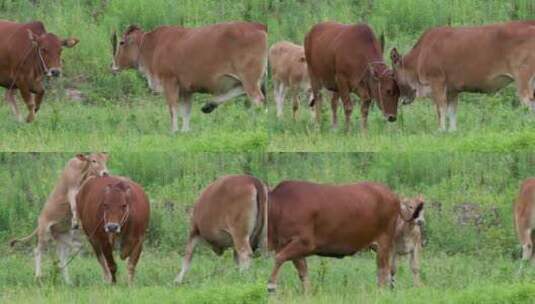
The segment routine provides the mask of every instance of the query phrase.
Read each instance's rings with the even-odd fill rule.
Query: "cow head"
[[[416,198],[412,199],[403,199],[401,202],[401,214],[404,220],[410,223],[422,226],[425,222],[423,206],[425,201],[422,195],[420,195]]]
[[[78,154],[76,157],[85,163],[87,167],[87,176],[107,176],[109,173],[106,163],[107,163],[108,157],[107,153],[92,153],[88,155]]]
[[[113,56],[112,67],[112,72],[116,73],[124,69],[134,68],[138,68],[140,54],[142,35],[143,37],[143,32],[140,27],[131,24],[126,30],[120,41],[118,38],[116,32],[113,33],[111,39]]]
[[[77,38],[71,38],[61,39],[54,34],[50,33],[45,33],[41,35],[36,35],[30,30],[28,30],[28,35],[33,47],[37,52],[39,64],[47,76],[52,77],[59,77],[62,71],[61,54],[64,47],[71,48],[77,45],[79,41]]]
[[[103,216],[103,223],[105,232],[111,234],[120,233],[129,216],[131,208],[131,203],[132,191],[129,185],[124,182],[120,182],[114,185],[108,185],[104,190],[104,197],[102,202]]]
[[[371,65],[370,70],[373,84],[371,90],[372,97],[376,100],[385,118],[390,122],[396,121],[398,104],[400,93],[393,71],[389,69],[382,67],[379,65]]]
[[[413,78],[409,71],[403,63],[403,58],[396,48],[393,48],[390,54],[395,75],[400,91],[401,97],[403,104],[409,104],[413,102],[416,95],[416,91],[411,84]]]

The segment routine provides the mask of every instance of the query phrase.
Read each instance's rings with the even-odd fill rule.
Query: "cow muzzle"
[[[52,77],[56,78],[60,76],[61,76],[61,69],[59,68],[52,68],[48,70],[47,75],[48,77]]]
[[[108,223],[103,227],[105,228],[105,232],[110,233],[120,233],[121,227],[118,223]]]
[[[397,119],[395,115],[386,115],[386,118],[388,122],[395,122]]]
[[[109,172],[106,170],[102,170],[99,174],[101,177],[108,176],[109,176]]]

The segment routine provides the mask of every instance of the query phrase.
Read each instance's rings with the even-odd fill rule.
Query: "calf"
[[[146,76],[151,89],[164,92],[171,116],[172,132],[177,132],[177,102],[181,99],[183,108],[182,115],[183,120],[182,131],[188,131],[191,107],[191,98],[194,93],[209,93],[217,96],[202,108],[203,113],[209,113],[224,102],[245,93],[257,105],[261,105],[265,99],[260,86],[267,67],[267,27],[261,24],[246,22],[231,22],[192,28],[173,26],[162,26],[146,33],[140,28],[133,25],[128,27],[119,42],[116,35],[111,36],[114,54],[113,71],[131,68],[137,69]]]
[[[353,105],[350,98],[350,93],[356,93],[361,98],[361,126],[363,130],[367,130],[367,117],[372,100],[376,100],[386,119],[391,122],[396,121],[398,101],[400,92],[393,72],[383,60],[384,39],[382,38],[380,43],[370,27],[364,24],[352,25],[347,25],[331,22],[323,22],[314,26],[305,37],[305,52],[313,95],[311,106],[316,106],[316,121],[320,122],[321,97],[320,92],[323,87],[334,92],[342,99],[344,106],[346,131],[350,131],[350,121]],[[336,114],[337,101],[333,95],[333,114]],[[333,116],[333,125],[336,125],[335,118]]]
[[[75,197],[82,185],[91,179],[97,176],[104,176],[108,174],[106,163],[108,158],[106,154],[102,153],[94,153],[87,156],[80,154],[69,160],[62,173],[54,189],[49,196],[42,210],[38,220],[38,226],[30,235],[20,239],[11,240],[10,245],[13,246],[18,242],[25,242],[37,235],[38,243],[35,249],[35,275],[36,279],[41,279],[42,275],[41,264],[43,254],[50,240],[54,240],[57,244],[57,251],[60,261],[60,269],[66,282],[70,284],[70,280],[66,263],[69,256],[70,248],[72,247],[73,235],[70,228],[77,225],[77,215],[75,207]],[[72,220],[71,225],[66,223]]]
[[[387,186],[370,182],[342,185],[329,185],[298,181],[285,181],[276,186],[269,194],[268,248],[275,251],[275,263],[268,286],[269,291],[275,291],[280,267],[287,261],[292,261],[297,270],[305,291],[309,288],[306,257],[312,255],[341,258],[352,255],[361,250],[369,248],[372,243],[377,243],[378,285],[383,286],[391,283],[391,261],[394,250],[395,227],[400,214],[409,221],[411,213],[400,213],[400,200]]]
[[[63,48],[71,48],[78,44],[79,39],[73,38],[61,39],[54,34],[46,31],[42,22],[19,23],[10,21],[0,20],[0,86],[6,88],[5,98],[11,107],[13,113],[19,121],[22,121],[15,99],[16,90],[19,90],[29,112],[26,121],[32,122],[40,108],[45,92],[43,83],[44,77],[59,77],[62,71],[61,54]]]
[[[275,100],[277,108],[277,116],[282,118],[284,99],[288,91],[293,101],[293,118],[296,119],[297,111],[299,107],[299,94],[301,91],[308,92],[310,89],[310,82],[306,62],[304,48],[291,42],[286,41],[282,41],[273,45],[269,51],[269,61],[271,68]]]
[[[522,184],[518,196],[514,205],[514,216],[517,235],[522,247],[522,260],[526,261],[530,261],[535,264],[535,255],[533,254],[533,250],[535,222],[535,178],[528,178]]]
[[[78,211],[83,229],[93,248],[96,256],[102,268],[104,279],[111,284],[116,283],[116,276],[117,266],[113,257],[113,251],[116,247],[120,248],[120,259],[128,259],[128,284],[133,284],[135,269],[141,254],[146,231],[148,227],[150,211],[149,200],[141,186],[123,177],[116,177],[106,176],[89,180],[80,190],[76,198]]]
[[[396,225],[394,247],[395,252],[392,261],[392,279],[394,282],[398,257],[409,254],[410,256],[410,266],[413,276],[414,285],[418,287],[422,285],[420,277],[420,259],[422,248],[423,234],[423,230],[422,226],[425,222],[424,215],[424,200],[422,196],[420,196],[415,199],[404,199],[401,203],[401,213],[405,213],[404,217],[399,216]],[[408,222],[403,218],[409,218]]]
[[[189,269],[195,247],[199,240],[205,240],[217,255],[221,255],[225,249],[233,247],[235,260],[241,269],[245,269],[249,266],[252,253],[261,246],[266,244],[267,230],[267,188],[259,179],[246,175],[222,176],[204,189],[194,207],[191,228],[181,269],[174,282],[180,284]]]

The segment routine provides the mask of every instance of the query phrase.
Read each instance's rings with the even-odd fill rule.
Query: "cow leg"
[[[409,263],[410,261],[410,266],[413,276],[414,285],[417,287],[421,287],[422,285],[420,277],[420,251],[421,249],[419,245],[418,245],[411,251]]]
[[[179,89],[177,83],[173,80],[166,80],[164,83],[164,90],[167,102],[169,109],[171,120],[171,129],[172,133],[176,133],[178,129],[177,122],[177,109],[178,105]]]
[[[448,102],[447,107],[449,119],[449,131],[451,132],[455,132],[457,128],[457,123],[456,125],[457,120],[456,116],[458,101],[458,95],[454,93],[448,96]]]
[[[104,261],[107,266],[109,276],[111,280],[110,281],[111,285],[116,283],[116,278],[117,266],[114,260],[113,255],[113,249],[109,243],[104,243],[102,249],[102,250]]]
[[[392,254],[391,265],[391,269],[390,274],[391,272],[391,277],[392,285],[396,284],[395,283],[395,276],[397,272],[397,263],[398,255],[395,253]]]
[[[36,280],[40,281],[42,278],[42,257],[44,252],[46,248],[46,242],[45,242],[39,238],[37,246],[34,250],[35,262],[35,276]]]
[[[44,97],[45,91],[42,85],[39,84],[35,91],[36,92],[34,100],[35,100],[35,112],[37,113],[39,110]]]
[[[6,89],[5,94],[5,98],[7,103],[9,104],[13,114],[19,122],[22,122],[23,121],[22,116],[19,111],[18,107],[16,103],[16,99],[15,95],[16,91],[15,89]]]
[[[238,259],[238,263],[240,271],[243,271],[248,269],[250,265],[252,254],[253,253],[249,242],[249,235],[242,236],[244,235],[236,235],[232,235],[235,251],[237,254]]]
[[[353,105],[350,98],[350,93],[348,84],[345,80],[341,79],[337,80],[338,92],[338,93],[342,100],[344,108],[345,120],[345,129],[346,133],[349,133],[351,129],[351,116],[353,109]]]
[[[35,118],[36,110],[35,112],[36,107],[35,106],[34,99],[29,89],[25,87],[20,87],[20,92],[23,99],[26,104],[27,107],[29,112],[25,122],[29,123],[32,122]]]
[[[285,85],[281,82],[279,82],[276,88],[277,92],[275,96],[276,107],[277,117],[280,118],[283,116],[284,101],[286,93],[286,89]]]
[[[66,284],[71,285],[72,283],[69,276],[68,267],[67,263],[68,263],[70,255],[70,246],[71,248],[70,234],[69,232],[58,235],[56,239],[57,243],[57,251],[58,257],[60,262],[58,266],[62,274]]]
[[[313,244],[308,240],[301,239],[299,238],[295,238],[278,252],[275,257],[275,261],[271,276],[268,284],[267,288],[270,293],[276,291],[278,274],[282,265],[287,261],[296,259],[303,258],[313,249]]]
[[[298,117],[298,111],[300,106],[301,100],[300,94],[299,91],[295,91],[293,97],[292,111],[293,115],[293,120],[296,121]]]
[[[446,131],[446,122],[447,100],[446,91],[444,87],[440,86],[434,86],[432,90],[433,94],[433,98],[436,105],[437,116],[438,118],[440,131]]]
[[[385,287],[388,283],[392,288],[391,272],[392,268],[391,267],[392,255],[394,254],[393,249],[393,242],[390,236],[384,235],[378,242],[377,256],[378,274],[378,283],[379,287]]]
[[[532,258],[533,254],[533,244],[531,236],[532,232],[531,229],[524,229],[520,234],[521,239],[522,243],[522,260],[524,261],[528,261]]]
[[[338,127],[338,118],[337,114],[338,108],[338,100],[339,98],[337,93],[333,92],[331,98],[331,102],[332,120],[332,127],[333,129],[337,129]]]
[[[192,103],[192,95],[188,93],[189,94],[183,94],[181,95],[182,105],[181,111],[182,115],[182,127],[181,132],[186,132],[190,131],[190,122]]]
[[[184,257],[182,263],[181,271],[180,272],[175,279],[175,283],[177,284],[181,284],[183,280],[185,275],[189,270],[194,251],[195,248],[200,238],[198,234],[195,230],[192,230],[189,237],[186,247],[186,249]]]
[[[244,92],[243,87],[239,86],[233,88],[225,93],[214,97],[212,101],[205,104],[201,109],[202,112],[206,114],[210,113],[214,110],[220,105],[227,101],[236,97],[244,94]]]
[[[534,73],[528,68],[521,68],[514,76],[517,88],[517,92],[518,96],[522,103],[528,107],[533,111],[535,111],[535,102]]]
[[[68,198],[68,202],[69,202],[72,215],[71,224],[72,229],[78,229],[79,227],[79,222],[77,210],[76,205],[76,196],[78,192],[76,189],[70,189],[67,194]]]
[[[99,262],[101,266],[102,270],[103,280],[108,283],[112,283],[112,278],[110,270],[107,264],[106,259],[103,254],[101,250],[97,254],[97,259]]]
[[[128,278],[128,282],[129,286],[132,286],[134,281],[135,271],[136,266],[139,260],[143,247],[143,240],[139,240],[137,244],[134,245],[134,248],[130,254],[127,264]]]
[[[308,276],[308,269],[307,265],[306,260],[305,258],[301,258],[299,259],[295,259],[292,261],[294,265],[298,272],[298,274],[302,284],[303,291],[306,295],[310,290],[310,284]]]

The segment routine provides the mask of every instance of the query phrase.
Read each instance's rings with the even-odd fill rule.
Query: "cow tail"
[[[263,183],[256,179],[254,183],[257,193],[256,201],[257,205],[257,214],[254,228],[250,240],[252,250],[255,251],[262,245],[267,243],[267,206],[267,189]]]
[[[10,247],[14,247],[18,242],[26,242],[33,238],[37,233],[38,232],[38,228],[36,228],[31,234],[22,238],[18,239],[14,239],[9,242]]]

